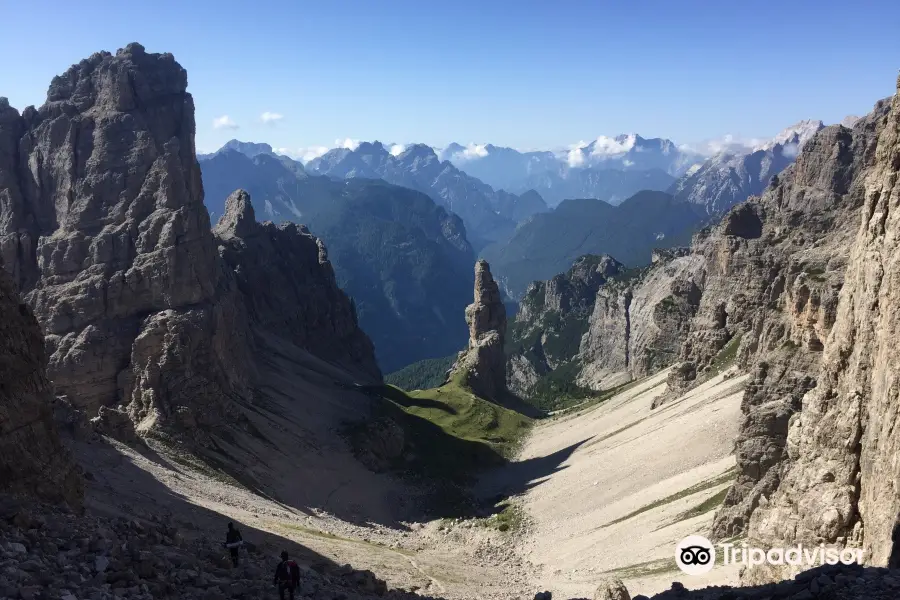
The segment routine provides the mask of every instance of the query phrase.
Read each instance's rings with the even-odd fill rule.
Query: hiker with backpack
[[[232,562],[234,567],[238,567],[239,555],[239,549],[243,543],[242,537],[240,531],[236,528],[235,528],[233,523],[229,522],[226,537],[225,545],[230,551]]]
[[[300,574],[299,567],[295,561],[289,559],[287,551],[281,551],[281,561],[276,568],[275,573],[274,584],[278,586],[279,596],[280,600],[285,600],[285,590],[289,591],[289,596],[290,600],[294,600],[294,591],[299,586]]]

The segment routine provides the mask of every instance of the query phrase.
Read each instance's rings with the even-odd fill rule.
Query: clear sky
[[[876,99],[893,94],[900,61],[900,2],[894,0],[839,2],[831,0],[732,1],[728,0],[453,0],[293,0],[157,0],[150,2],[61,2],[0,0],[3,33],[0,37],[0,93],[18,108],[43,102],[50,78],[97,50],[114,50],[137,40],[153,52],[170,51],[187,70],[197,109],[197,140],[200,151],[214,149],[232,137],[290,149],[331,145],[344,138],[435,144],[485,142],[522,148],[558,147],[604,135],[632,132],[689,143],[730,134],[745,138],[770,136],[799,119],[815,118],[834,123],[849,114],[866,114]]]

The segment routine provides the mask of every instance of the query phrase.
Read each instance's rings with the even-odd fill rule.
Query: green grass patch
[[[609,522],[600,527],[605,528],[625,521],[651,510],[671,503],[697,493],[711,489],[730,482],[734,479],[737,468],[733,467],[721,475],[698,483],[676,493],[653,502],[624,516]]]
[[[489,517],[477,520],[480,526],[498,530],[499,531],[512,533],[522,529],[526,519],[525,511],[517,503],[507,502],[501,511]]]
[[[719,352],[710,364],[710,374],[713,376],[717,375],[731,366],[735,362],[740,344],[742,334],[738,333],[731,338]]]
[[[670,558],[653,560],[614,569],[604,572],[604,574],[614,575],[621,579],[635,579],[648,577],[678,571],[678,567],[674,555]]]
[[[681,522],[695,517],[700,516],[717,509],[721,507],[730,487],[726,487],[715,494],[698,505],[681,514],[676,517],[673,523]]]
[[[435,510],[444,513],[455,513],[470,501],[466,494],[455,486],[469,482],[474,474],[484,468],[501,464],[513,456],[532,422],[530,418],[476,396],[462,382],[462,375],[456,374],[447,384],[436,388],[407,392],[391,385],[373,386],[367,389],[382,398],[377,417],[389,417],[404,430],[405,444],[403,455],[393,466],[396,471],[414,479],[424,478],[441,484],[441,489],[436,498],[441,506],[434,506]],[[366,423],[359,423],[348,431],[352,443],[357,446],[364,438]]]
[[[444,433],[455,438],[485,444],[507,458],[511,457],[517,449],[523,435],[529,428],[531,421],[528,417],[478,397],[462,383],[462,374],[456,374],[446,385],[432,389],[412,391],[406,395],[410,400],[405,408],[406,412],[424,419],[440,427]]]

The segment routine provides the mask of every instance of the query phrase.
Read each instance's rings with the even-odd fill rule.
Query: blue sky
[[[187,70],[197,109],[198,149],[213,150],[232,137],[293,149],[332,145],[344,138],[435,144],[485,142],[522,148],[549,148],[627,131],[689,143],[730,134],[745,138],[770,136],[804,117],[836,122],[848,114],[865,114],[877,99],[893,94],[900,61],[900,2],[892,0],[846,2],[794,0],[746,2],[688,0],[561,2],[466,0],[248,1],[56,2],[0,0],[4,20],[0,46],[0,92],[19,108],[43,102],[50,78],[96,50],[114,50],[136,40],[155,52],[171,51]],[[238,128],[214,127],[214,121],[225,116]],[[260,115],[269,112],[282,118],[265,123]]]

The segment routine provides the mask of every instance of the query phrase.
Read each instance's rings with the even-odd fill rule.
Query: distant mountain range
[[[377,179],[426,193],[436,202],[462,218],[470,240],[477,249],[489,243],[507,239],[511,236],[517,223],[549,208],[539,194],[530,190],[524,190],[519,194],[498,190],[461,170],[448,161],[442,161],[432,148],[423,144],[412,145],[395,154],[378,141],[361,143],[354,149],[341,148],[332,150],[306,164],[306,171],[336,179],[367,178]]]
[[[419,360],[450,355],[464,347],[469,336],[463,314],[472,297],[474,254],[461,219],[435,203],[427,194],[368,178],[342,181],[309,174],[299,162],[263,151],[250,158],[242,152],[250,147],[233,145],[199,159],[207,207],[214,221],[223,213],[225,198],[238,187],[249,191],[260,220],[291,221],[304,224],[324,241],[339,284],[354,300],[360,325],[375,344],[377,359],[382,370],[389,373]]]
[[[269,145],[233,141],[203,161],[230,151],[254,157],[258,170],[275,167],[277,171],[266,174],[267,197],[282,198],[270,206],[265,199],[255,201],[264,211],[311,223],[304,213],[315,212],[315,198],[330,198],[330,181],[377,179],[422,192],[465,222],[465,234],[475,251],[489,260],[498,279],[511,298],[520,298],[531,281],[548,278],[567,270],[577,257],[587,253],[608,254],[632,267],[648,261],[653,247],[689,242],[691,231],[766,188],[772,177],[791,165],[807,141],[824,126],[821,121],[806,120],[791,126],[771,139],[751,146],[728,138],[716,146],[722,150],[709,158],[660,138],[646,139],[634,134],[594,140],[562,152],[523,152],[499,146],[451,144],[439,150],[423,144],[362,143],[353,148],[336,148],[304,165],[273,153]]]
[[[514,149],[489,144],[464,146],[454,143],[441,150],[439,155],[466,172],[497,188],[516,193],[531,189],[536,190],[552,207],[570,198],[594,198],[617,204],[643,189],[664,190],[692,166],[701,162],[704,158],[698,153],[677,147],[672,141],[660,138],[647,139],[635,134],[627,134],[610,138],[602,136],[589,143],[579,143],[565,151],[555,153],[550,151],[520,152]]]
[[[773,177],[792,164],[808,140],[825,125],[820,121],[806,120],[785,129],[771,140],[749,151],[740,152],[726,151],[712,157],[700,165],[691,169],[676,181],[668,191],[679,200],[699,206],[708,215],[722,214],[733,206],[763,192]]]

